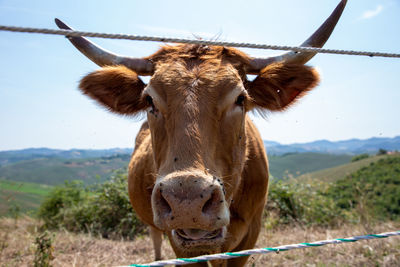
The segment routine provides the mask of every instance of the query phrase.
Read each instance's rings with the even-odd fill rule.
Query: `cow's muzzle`
[[[199,172],[175,172],[158,178],[152,194],[153,219],[156,226],[165,231],[172,231],[175,236],[182,240],[191,241],[210,240],[225,236],[225,229],[229,222],[229,209],[225,199],[225,191],[222,184],[217,179]]]
[[[220,245],[221,245],[225,238],[226,234],[226,229],[225,225],[224,227],[217,229],[213,231],[208,231],[197,229],[180,229],[172,230],[172,237],[175,243],[186,250],[200,249],[207,250],[211,250],[215,249]]]

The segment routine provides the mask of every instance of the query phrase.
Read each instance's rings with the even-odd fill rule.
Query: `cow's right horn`
[[[341,0],[341,1],[332,13],[320,27],[304,42],[299,46],[308,47],[322,47],[329,38],[335,27],[346,5],[347,0]],[[250,63],[246,70],[246,73],[251,74],[258,74],[260,70],[273,63],[281,61],[300,64],[304,64],[308,62],[317,52],[295,52],[291,51],[281,55],[272,57],[264,58],[253,58]]]

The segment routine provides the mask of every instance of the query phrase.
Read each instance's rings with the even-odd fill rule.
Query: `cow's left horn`
[[[152,75],[154,67],[151,61],[143,58],[135,58],[124,56],[117,55],[102,48],[96,45],[83,37],[67,37],[70,42],[81,52],[91,60],[95,63],[100,66],[115,65],[123,65],[133,70],[140,75]],[[71,28],[60,20],[56,18],[55,22],[60,29],[71,30],[73,29]]]
[[[330,16],[326,20],[305,42],[299,45],[305,47],[322,47],[329,38],[335,27],[346,5],[347,0],[342,0],[337,6]],[[293,63],[304,64],[310,60],[317,52],[287,52],[287,53],[277,56],[266,58],[253,58],[250,63],[246,70],[247,74],[258,74],[260,70],[274,62],[278,62],[283,61]]]

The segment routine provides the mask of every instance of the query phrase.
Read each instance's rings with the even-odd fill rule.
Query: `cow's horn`
[[[151,75],[154,68],[152,62],[146,59],[140,58],[136,58],[124,56],[117,55],[102,48],[96,45],[90,41],[83,37],[67,37],[70,42],[81,52],[91,60],[95,63],[100,66],[115,65],[123,65],[133,70],[140,75]],[[71,28],[60,20],[56,18],[55,22],[60,29],[71,30],[73,29]]]
[[[342,0],[337,6],[330,16],[326,20],[305,42],[299,45],[305,47],[322,47],[329,38],[335,27],[345,7],[347,0]],[[291,51],[281,55],[267,58],[253,58],[250,63],[246,71],[249,74],[258,74],[261,69],[274,62],[278,62],[283,61],[293,63],[304,64],[310,60],[317,52],[295,52]]]

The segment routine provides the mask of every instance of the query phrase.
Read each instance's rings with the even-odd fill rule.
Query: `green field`
[[[130,156],[129,154],[110,157],[75,159],[45,158],[38,158],[5,165],[0,167],[0,179],[24,182],[30,182],[42,184],[53,185],[63,184],[65,180],[81,180],[87,184],[107,180],[113,171],[119,169],[127,169]]]
[[[363,167],[369,166],[372,162],[375,162],[381,159],[397,156],[395,155],[381,155],[379,156],[372,156],[368,158],[361,160],[345,164],[330,168],[328,168],[312,172],[301,175],[295,179],[303,181],[317,180],[327,182],[334,182],[345,177],[350,174],[358,170]]]
[[[270,156],[268,157],[270,169],[270,173],[274,178],[279,179],[291,177],[295,177],[303,174],[312,172],[345,164],[350,162],[352,157],[351,155],[345,155],[314,153],[310,152],[308,153],[290,153],[280,156]]]
[[[40,184],[21,182],[17,182],[5,180],[0,180],[0,216],[9,215],[12,209],[18,208],[21,213],[33,212],[37,210],[43,200],[49,193],[53,187],[51,186]]]

